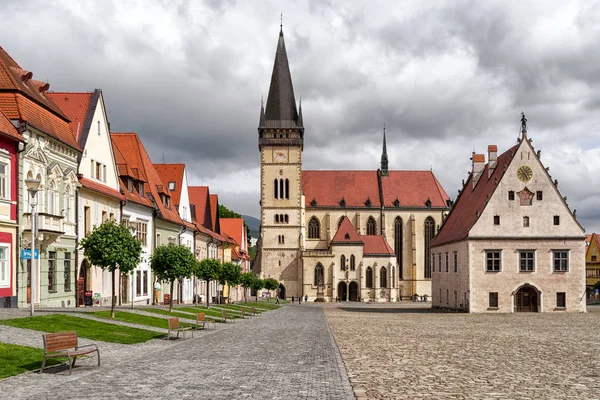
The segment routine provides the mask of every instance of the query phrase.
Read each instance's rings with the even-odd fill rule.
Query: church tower
[[[262,279],[274,278],[281,282],[279,294],[284,298],[302,294],[300,258],[302,203],[301,173],[304,130],[303,126],[301,105],[297,109],[285,45],[283,32],[280,30],[266,106],[261,105],[258,133],[258,142],[261,155],[261,229],[258,252],[259,262],[257,271]]]

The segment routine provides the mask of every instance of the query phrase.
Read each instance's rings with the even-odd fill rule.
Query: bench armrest
[[[96,344],[87,344],[89,345],[78,346],[74,349],[77,350],[88,347],[94,347],[97,351],[98,349],[98,348]]]

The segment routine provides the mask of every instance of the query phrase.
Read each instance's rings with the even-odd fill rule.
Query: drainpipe
[[[156,209],[154,209],[152,215],[153,238],[152,241],[153,244],[150,246],[151,252],[150,257],[152,257],[157,246],[156,245],[156,218],[157,214]],[[153,284],[152,290],[153,296],[153,305],[158,305],[160,299],[156,299],[156,284],[158,282],[156,277],[155,276],[153,280],[152,278]],[[156,282],[155,281],[156,278]]]
[[[15,207],[16,209],[16,232],[17,236],[15,239],[15,244],[18,244],[16,251],[14,255],[15,267],[16,274],[15,275],[16,287],[15,296],[17,300],[16,306],[18,306],[19,296],[19,273],[20,259],[18,250],[22,247],[21,236],[22,232],[20,220],[21,220],[20,213],[19,204],[20,206],[19,198],[21,190],[21,184],[20,186],[21,179],[19,179],[19,175],[21,172],[19,168],[20,164],[19,160],[23,158],[22,154],[26,148],[26,143],[20,141],[17,145],[16,172],[17,182],[16,188],[17,186],[16,195],[17,203]]]
[[[75,282],[75,307],[78,307],[78,272],[80,267],[79,264],[79,202],[79,191],[76,185],[74,189],[75,201],[74,200],[75,208],[75,224],[76,234],[75,259],[75,274],[74,278]],[[83,288],[84,294],[83,306],[85,307],[85,293],[86,287]],[[84,229],[85,232],[85,226]]]

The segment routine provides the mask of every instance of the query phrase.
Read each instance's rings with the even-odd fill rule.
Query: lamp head
[[[33,195],[38,192],[41,182],[39,179],[26,179],[25,182],[27,186],[28,191]]]

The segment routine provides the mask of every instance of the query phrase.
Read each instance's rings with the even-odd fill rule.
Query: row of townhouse
[[[90,264],[79,247],[79,241],[106,220],[124,221],[142,244],[143,256],[133,274],[120,276],[116,292],[120,303],[146,303],[164,302],[165,298],[150,270],[150,260],[153,250],[158,246],[171,243],[186,245],[198,259],[211,258],[238,263],[247,272],[249,264],[246,233],[242,219],[219,219],[218,214],[218,197],[205,186],[188,186],[185,164],[153,164],[138,135],[132,132],[122,133],[111,132],[102,91],[84,92],[49,92],[49,84],[34,80],[31,72],[22,68],[0,46],[0,308],[31,306],[31,302],[40,307],[68,307],[109,304],[112,288],[109,273]],[[193,279],[178,281],[172,301],[188,303],[205,296],[206,285]],[[39,181],[39,189],[34,197],[29,195],[27,183]],[[34,263],[30,260],[32,236],[35,237]],[[232,290],[230,298],[239,300],[239,290]],[[213,284],[211,295],[221,290]]]

